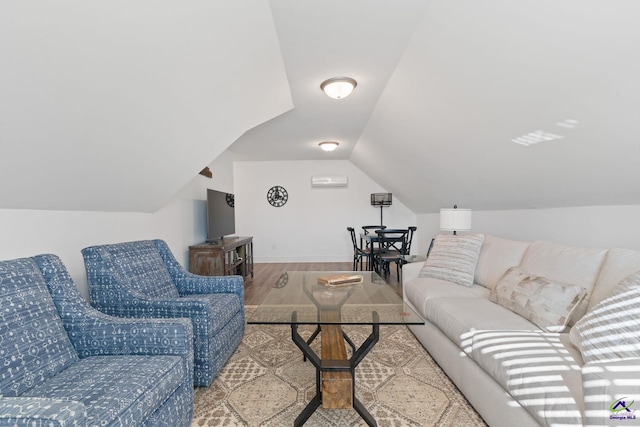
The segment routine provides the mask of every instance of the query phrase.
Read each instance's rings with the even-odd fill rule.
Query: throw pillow
[[[587,294],[586,290],[580,286],[555,282],[526,272],[518,267],[511,267],[504,275],[490,294],[490,300],[504,307],[525,318],[548,332],[560,332],[564,331],[571,317]]]
[[[436,237],[431,251],[418,277],[427,277],[445,280],[450,282],[469,287],[473,286],[474,274],[480,251],[485,235],[479,234],[477,235],[440,235]]]
[[[571,342],[579,348],[585,362],[601,362],[640,357],[640,272],[636,272],[624,279],[616,285],[609,296],[596,305],[574,325],[570,333]]]

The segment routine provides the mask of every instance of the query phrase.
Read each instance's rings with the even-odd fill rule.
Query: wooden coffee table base
[[[351,371],[333,370],[321,371],[322,407],[326,409],[347,409],[352,408],[353,404],[352,394],[353,384],[353,377]],[[340,325],[321,325],[321,361],[326,361],[335,366],[341,366],[350,367],[347,356],[345,342],[342,329]]]
[[[355,396],[355,368],[378,341],[379,333],[378,314],[374,311],[372,315],[372,332],[358,349],[344,332],[340,324],[323,324],[319,326],[307,342],[298,334],[297,313],[293,312],[291,325],[293,342],[299,347],[303,354],[316,368],[316,395],[296,419],[294,423],[295,427],[303,425],[316,409],[322,404],[323,408],[330,409],[343,409],[353,407],[369,426],[377,426],[375,419]],[[322,340],[321,347],[322,359],[311,349],[310,345],[320,332]],[[352,347],[353,351],[351,358],[347,358],[345,341]]]

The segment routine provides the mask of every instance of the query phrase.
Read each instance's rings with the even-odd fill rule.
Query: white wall
[[[521,241],[547,240],[575,246],[605,248],[610,247],[619,247],[640,250],[640,205],[630,205],[626,206],[599,206],[545,209],[488,211],[473,211],[472,233],[484,233]],[[439,214],[418,215],[418,236],[416,243],[418,252],[425,253],[431,238],[439,233]]]
[[[234,183],[236,214],[236,234],[253,236],[255,262],[312,262],[351,261],[353,252],[350,237],[345,227],[352,226],[358,231],[362,225],[380,224],[380,209],[370,206],[370,193],[387,192],[347,160],[327,160],[323,161],[292,161],[246,162],[238,161],[234,162]],[[416,224],[416,215],[394,198],[392,206],[383,209],[383,222],[389,227],[405,228]],[[311,177],[340,175],[348,177],[348,188],[311,189]],[[288,191],[289,201],[281,208],[272,207],[268,202],[266,196],[268,190],[275,185],[284,187]]]
[[[156,213],[54,211],[0,209],[0,259],[12,259],[46,253],[58,254],[67,267],[82,294],[88,296],[85,271],[80,249],[92,245],[146,239],[160,238],[166,241],[176,257],[184,266],[188,266],[188,246],[204,241],[206,237],[206,187],[229,192],[233,187],[232,160],[229,153],[225,152],[210,165],[214,175],[212,179],[198,175],[177,195]]]
[[[232,153],[224,152],[210,166],[214,179],[198,175],[177,195],[161,209],[153,214],[121,212],[80,212],[0,209],[0,259],[10,259],[51,252],[61,257],[84,296],[88,295],[84,266],[80,250],[89,245],[153,238],[165,239],[181,264],[188,266],[188,246],[203,242],[206,236],[206,188],[236,193],[236,234],[253,235],[256,262],[350,261],[352,253],[346,226],[358,227],[379,222],[379,209],[370,206],[370,193],[386,191],[348,161],[234,162]],[[522,241],[549,240],[571,245],[591,247],[622,247],[640,250],[640,205],[525,210],[473,211],[473,233],[484,233]],[[419,226],[413,249],[415,253],[425,253],[431,238],[439,233],[439,214],[415,215],[394,198],[393,206],[384,209],[384,223],[391,227]],[[343,189],[311,189],[310,176],[347,175],[349,186]],[[284,207],[274,208],[266,201],[266,191],[274,185],[284,186],[289,191],[289,201]]]

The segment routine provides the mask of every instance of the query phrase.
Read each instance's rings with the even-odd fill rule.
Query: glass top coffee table
[[[369,426],[377,426],[376,421],[355,396],[355,369],[379,339],[379,325],[397,325],[424,324],[424,320],[407,305],[402,299],[376,272],[364,272],[293,271],[283,273],[273,286],[262,303],[258,306],[248,320],[248,324],[285,324],[291,326],[293,341],[316,369],[316,395],[295,420],[294,426],[302,426],[320,405],[328,409],[337,409],[354,408]],[[358,348],[342,329],[342,325],[371,325],[373,331]],[[315,325],[316,329],[306,341],[298,332],[298,325]],[[358,282],[330,286],[327,281],[350,277]],[[321,356],[317,354],[309,345],[319,336],[321,337]],[[346,344],[352,348],[351,356],[347,357]]]

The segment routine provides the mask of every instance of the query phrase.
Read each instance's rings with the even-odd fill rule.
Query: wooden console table
[[[240,275],[244,277],[253,276],[253,248],[252,237],[229,237],[218,241],[217,243],[206,243],[195,245],[189,247],[189,257],[190,271],[195,274],[209,276]]]

